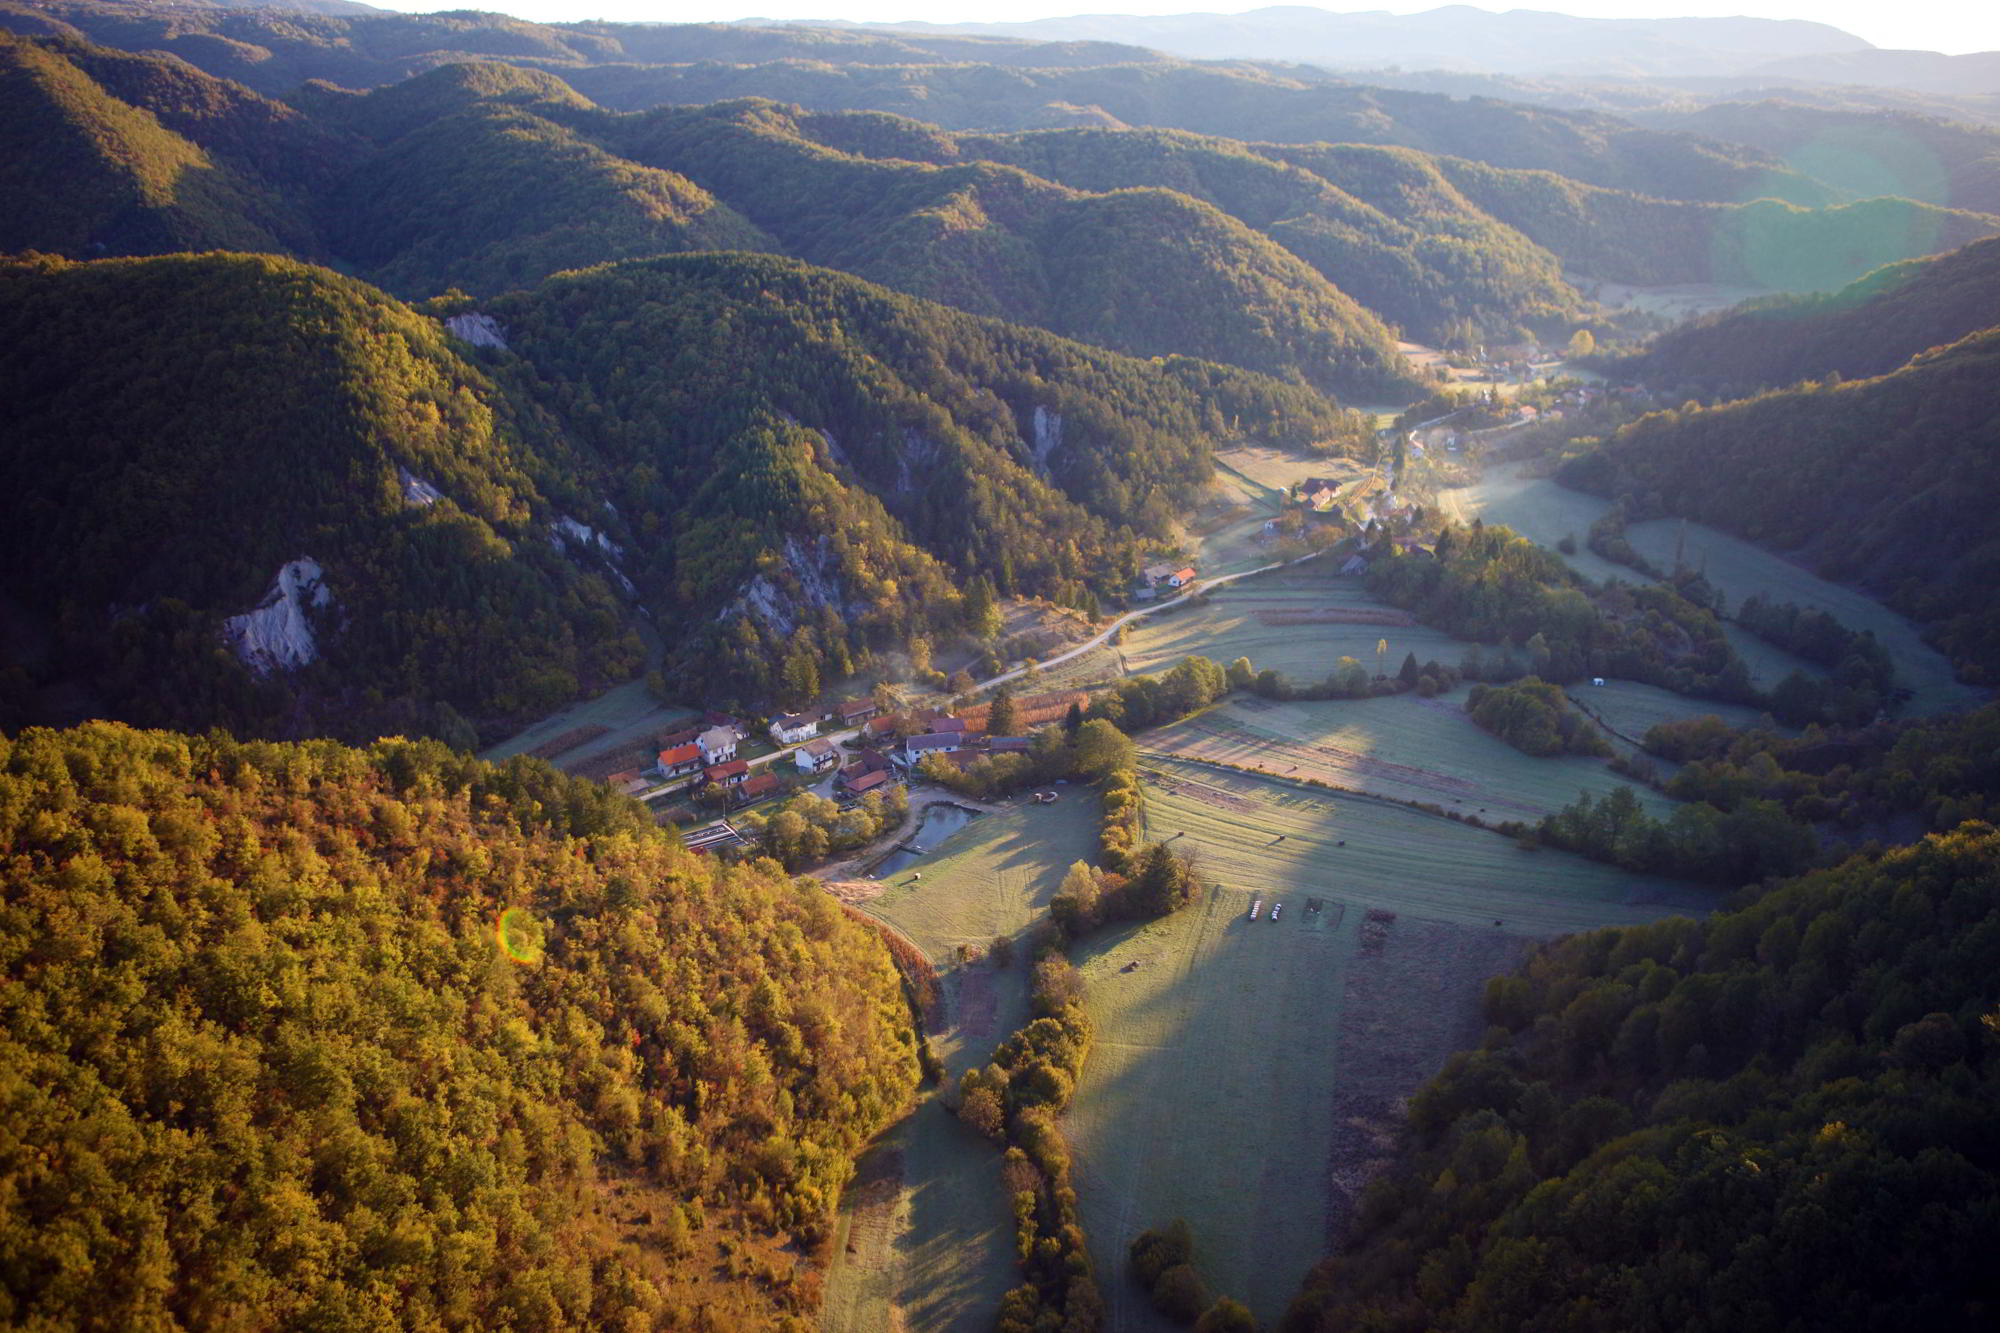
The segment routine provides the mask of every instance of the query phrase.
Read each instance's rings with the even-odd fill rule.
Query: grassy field
[[[1361,1182],[1386,1152],[1400,1099],[1479,1032],[1476,1001],[1484,979],[1514,962],[1527,938],[1706,909],[1716,895],[1675,882],[1635,878],[1558,853],[1525,853],[1497,835],[1361,797],[1343,797],[1175,761],[1148,761],[1148,835],[1194,847],[1205,894],[1176,917],[1096,938],[1079,952],[1099,1037],[1067,1122],[1084,1216],[1117,1330],[1167,1330],[1123,1273],[1123,1250],[1137,1231],[1182,1216],[1194,1227],[1200,1271],[1212,1289],[1244,1299],[1263,1322],[1275,1319],[1338,1230]],[[1247,910],[1260,897],[1264,911],[1252,922]]]
[[[1625,737],[1642,741],[1646,731],[1658,723],[1714,714],[1733,727],[1764,726],[1766,717],[1754,708],[1692,698],[1650,685],[1614,680],[1601,687],[1585,685],[1572,686],[1568,692],[1572,701]]]
[[[1911,622],[1859,591],[1824,580],[1791,561],[1719,531],[1692,523],[1686,525],[1684,560],[1703,570],[1709,581],[1726,594],[1732,607],[1759,591],[1770,599],[1825,611],[1853,631],[1871,631],[1895,660],[1900,683],[1914,692],[1906,711],[1922,715],[1973,707],[1980,693],[1954,680],[1948,659],[1924,642]],[[1662,568],[1672,565],[1684,526],[1675,520],[1633,524],[1626,535],[1636,549]]]
[[[1612,772],[1604,761],[1579,757],[1537,758],[1522,753],[1478,727],[1463,712],[1464,692],[1429,701],[1410,695],[1364,700],[1278,703],[1240,695],[1195,717],[1141,737],[1145,752],[1261,769],[1274,775],[1315,780],[1401,800],[1431,803],[1492,821],[1536,819],[1572,803],[1583,790],[1600,796],[1617,787],[1630,787],[1645,805],[1660,814],[1671,804],[1665,798]]]
[[[1339,656],[1348,655],[1374,665],[1378,640],[1388,640],[1387,668],[1394,672],[1407,652],[1456,664],[1468,645],[1428,626],[1365,623],[1376,617],[1408,619],[1368,596],[1358,579],[1337,577],[1334,564],[1324,557],[1293,569],[1264,574],[1216,589],[1207,604],[1147,619],[1133,626],[1122,649],[1128,669],[1136,674],[1163,671],[1192,653],[1225,663],[1246,655],[1257,669],[1273,668],[1295,680],[1320,681],[1330,675]]]
[[[1703,570],[1734,606],[1758,591],[1769,598],[1824,610],[1853,630],[1871,630],[1894,657],[1901,683],[1914,692],[1907,712],[1922,715],[1968,707],[1977,702],[1977,693],[1953,679],[1948,660],[1924,642],[1913,624],[1862,592],[1824,580],[1785,558],[1703,525],[1664,520],[1631,524],[1626,535],[1635,548],[1658,567],[1669,567],[1684,541],[1683,560]],[[1478,485],[1442,493],[1444,512],[1466,523],[1475,517],[1505,525],[1553,550],[1565,534],[1577,537],[1579,552],[1564,559],[1578,572],[1592,579],[1643,580],[1637,571],[1605,561],[1584,547],[1590,524],[1609,507],[1604,501],[1560,486],[1549,480],[1522,477],[1518,465],[1492,466]],[[1767,690],[1795,669],[1822,676],[1824,671],[1729,623],[1724,629],[1757,682]]]
[[[1014,1222],[1000,1182],[998,1151],[927,1097],[864,1158],[859,1179],[843,1200],[821,1322],[828,1333],[883,1333],[884,1329],[987,1331],[1001,1296],[1018,1281],[1013,1252]],[[960,961],[960,945],[983,951],[996,935],[1017,936],[1042,915],[1070,864],[1096,853],[1098,806],[1089,792],[1065,786],[1056,805],[1013,807],[975,820],[915,867],[893,877],[884,893],[861,907],[910,936],[938,967],[946,1001],[944,1031],[933,1034],[933,1046],[953,1077],[989,1058],[994,1047],[1027,1019],[1028,972],[1025,948],[1003,969],[984,959]]]

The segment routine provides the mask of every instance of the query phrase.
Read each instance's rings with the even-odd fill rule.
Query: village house
[[[1144,582],[1148,585],[1155,585],[1164,581],[1174,572],[1175,566],[1172,562],[1156,562],[1145,566],[1142,577]]]
[[[914,765],[926,755],[934,753],[945,754],[954,753],[963,747],[964,738],[961,731],[939,731],[909,737],[903,742],[902,757],[905,763]]]
[[[1186,587],[1194,582],[1197,576],[1195,568],[1190,566],[1179,569],[1169,576],[1167,582],[1169,587],[1177,589]]]
[[[1323,512],[1333,506],[1338,496],[1339,484],[1333,480],[1322,478],[1310,478],[1299,484],[1298,494],[1301,501],[1315,509]]]
[[[905,720],[899,715],[892,714],[875,717],[864,723],[861,729],[862,739],[867,742],[875,742],[890,739],[900,734],[905,726]]]
[[[858,797],[869,791],[883,788],[891,781],[892,775],[886,768],[851,774],[849,770],[843,769],[838,780],[838,788],[849,796]]]
[[[704,785],[713,784],[727,788],[738,786],[748,779],[748,766],[746,761],[735,760],[710,767],[704,771],[703,778]]]
[[[656,746],[660,751],[672,750],[684,745],[694,744],[703,733],[710,729],[706,723],[673,732],[656,736]]]
[[[735,758],[741,737],[734,725],[716,725],[701,733],[695,741],[704,764],[711,765],[725,763]]]
[[[836,711],[839,720],[844,727],[855,727],[876,716],[881,711],[872,699],[863,698],[843,701]]]
[[[705,755],[700,745],[690,742],[660,752],[658,756],[658,768],[663,778],[672,779],[690,774],[704,766]]]
[[[803,713],[778,716],[770,725],[770,734],[779,745],[795,744],[817,735],[819,723],[817,719]]]
[[[732,795],[732,801],[736,806],[741,807],[777,794],[780,789],[780,781],[776,775],[767,771],[747,778],[736,787]]]
[[[795,764],[802,771],[808,773],[820,773],[837,765],[840,758],[839,748],[831,741],[823,738],[817,738],[808,741],[793,752]]]

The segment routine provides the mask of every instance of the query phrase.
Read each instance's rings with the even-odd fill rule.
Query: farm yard
[[[1000,1298],[1016,1281],[1013,1214],[1001,1187],[999,1150],[925,1096],[914,1112],[877,1142],[843,1198],[821,1324],[830,1333],[880,1333],[883,1329],[987,1331]],[[1025,943],[1008,966],[997,968],[984,952],[996,936],[1016,937],[1041,916],[1070,864],[1096,854],[1098,802],[1086,791],[1063,786],[1058,803],[1012,807],[977,818],[909,869],[890,878],[888,888],[861,908],[908,935],[938,968],[944,996],[944,1019],[931,1040],[952,1078],[989,1058],[994,1047],[1026,1020],[1029,965]]]
[[[1665,814],[1670,801],[1613,773],[1603,761],[1574,756],[1538,758],[1524,754],[1478,727],[1463,711],[1464,692],[1430,701],[1410,695],[1361,700],[1274,702],[1242,695],[1142,739],[1146,753],[1253,768],[1293,780],[1309,780],[1369,792],[1396,800],[1429,803],[1494,822],[1533,821],[1575,801],[1580,791],[1599,796],[1625,785],[1655,814]]]
[[[1353,656],[1373,668],[1378,641],[1388,639],[1387,670],[1394,671],[1409,651],[1420,659],[1458,663],[1468,645],[1440,631],[1410,623],[1407,615],[1368,596],[1359,579],[1338,577],[1333,564],[1324,558],[1215,589],[1207,603],[1152,617],[1133,626],[1122,649],[1127,669],[1134,674],[1164,671],[1188,655],[1203,655],[1224,664],[1246,655],[1258,670],[1272,668],[1291,679],[1318,682],[1331,675],[1339,656]]]
[[[1175,760],[1147,761],[1148,836],[1191,845],[1206,894],[1176,916],[1094,939],[1079,952],[1098,1040],[1066,1121],[1083,1211],[1116,1331],[1170,1328],[1122,1275],[1124,1248],[1138,1231],[1184,1216],[1194,1229],[1198,1268],[1211,1289],[1241,1298],[1263,1322],[1274,1320],[1339,1230],[1361,1184],[1386,1152],[1399,1102],[1481,1030],[1477,1004],[1485,979],[1516,961],[1528,938],[1708,909],[1717,895],[1669,881],[1636,878],[1556,852],[1525,853],[1498,835],[1368,798],[1316,792]]]

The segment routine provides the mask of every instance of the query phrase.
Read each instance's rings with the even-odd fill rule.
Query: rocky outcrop
[[[259,676],[307,665],[318,659],[318,648],[309,617],[309,608],[322,608],[332,603],[331,591],[324,585],[322,566],[310,557],[302,556],[281,566],[269,591],[255,609],[224,620],[224,639],[242,662]]]

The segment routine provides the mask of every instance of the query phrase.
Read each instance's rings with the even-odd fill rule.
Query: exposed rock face
[[[1033,421],[1033,443],[1035,466],[1046,474],[1049,457],[1062,445],[1063,423],[1061,415],[1038,405],[1034,410]]]
[[[398,473],[405,503],[413,507],[428,507],[442,498],[442,493],[434,486],[403,467],[399,466]]]
[[[501,327],[489,314],[465,313],[448,317],[444,322],[447,332],[475,346],[508,350]]]
[[[717,615],[719,620],[746,613],[783,636],[791,634],[802,620],[802,611],[828,605],[844,616],[852,612],[825,538],[808,541],[789,537],[782,550],[782,567],[775,576],[759,574],[750,580],[739,595]]]
[[[224,636],[231,649],[257,675],[304,666],[318,659],[317,645],[308,616],[308,607],[324,607],[332,602],[330,590],[323,584],[323,568],[312,558],[303,556],[282,565],[269,591],[255,609],[227,619],[224,623]]]

